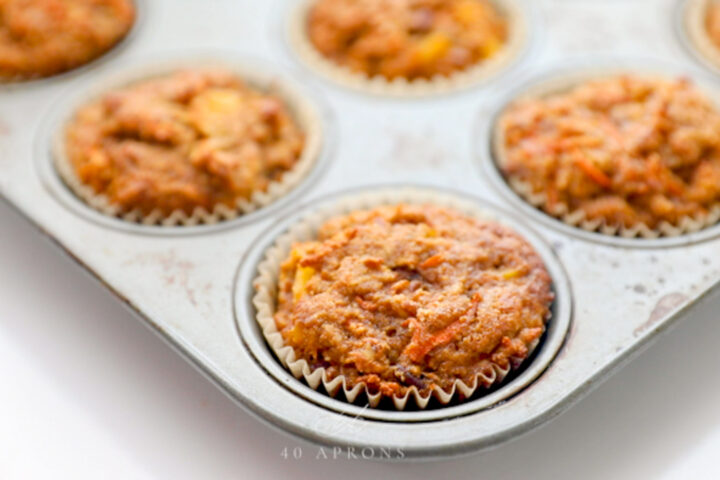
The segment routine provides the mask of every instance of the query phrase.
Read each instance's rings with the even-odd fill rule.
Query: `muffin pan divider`
[[[329,155],[313,185],[249,221],[231,221],[221,226],[148,232],[144,227],[120,228],[95,220],[70,203],[73,197],[57,193],[49,164],[48,124],[53,108],[67,96],[92,87],[100,73],[118,72],[151,55],[178,54],[201,47],[229,49],[262,58],[281,66],[294,64],[273,26],[287,2],[220,1],[158,0],[147,10],[142,31],[117,56],[78,75],[25,86],[0,87],[0,196],[25,216],[65,252],[115,294],[138,317],[241,406],[268,423],[311,442],[325,445],[403,452],[396,459],[423,459],[455,456],[493,447],[532,429],[557,416],[679,320],[689,317],[696,305],[717,295],[720,276],[720,239],[714,236],[686,244],[642,246],[602,243],[555,228],[507,201],[479,167],[476,149],[478,117],[486,115],[514,77],[451,95],[401,101],[378,98],[344,90],[300,69],[292,69],[293,79],[322,91],[332,113]],[[536,232],[555,253],[570,282],[572,317],[569,331],[553,362],[531,383],[504,400],[476,411],[435,419],[376,418],[330,409],[312,395],[302,396],[270,374],[254,356],[238,332],[234,306],[237,291],[252,296],[252,285],[239,283],[241,260],[278,220],[318,198],[362,187],[399,184],[432,186],[481,199],[513,214],[522,225]],[[661,55],[693,71],[693,63],[672,34],[673,2],[605,2],[539,0],[534,2],[546,24],[544,46],[517,68],[524,73],[541,71],[552,60],[582,53],[588,57],[614,49],[629,54]],[[612,35],[600,37],[597,26],[613,26]],[[171,15],[180,8],[184,15]]]

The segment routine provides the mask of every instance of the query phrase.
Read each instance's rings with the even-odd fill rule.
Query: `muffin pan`
[[[498,445],[555,417],[678,320],[688,316],[698,303],[714,295],[720,272],[720,239],[716,238],[717,227],[677,238],[646,240],[611,237],[567,227],[527,205],[505,187],[489,155],[488,123],[511,96],[545,75],[553,61],[581,51],[592,60],[599,49],[649,55],[663,51],[674,72],[700,79],[687,53],[675,48],[669,33],[675,2],[659,10],[655,1],[607,2],[540,0],[533,2],[547,22],[545,45],[522,63],[523,77],[508,78],[514,85],[494,83],[443,97],[397,101],[329,87],[320,95],[311,85],[325,86],[312,71],[287,70],[282,66],[295,60],[276,29],[278,21],[295,2],[216,1],[211,6],[204,2],[159,0],[144,12],[147,28],[112,59],[70,80],[66,76],[44,80],[33,89],[0,86],[0,195],[115,294],[134,313],[240,405],[283,430],[315,443],[346,448],[401,451],[404,460],[456,456]],[[446,407],[403,412],[352,405],[314,391],[284,371],[270,353],[254,320],[252,279],[261,251],[297,219],[325,204],[357,194],[397,195],[407,186],[441,197],[459,198],[512,224],[533,243],[549,265],[557,298],[547,334],[524,368],[486,395]],[[230,49],[239,58],[263,58],[299,86],[323,112],[323,155],[309,177],[288,195],[246,216],[209,226],[173,227],[143,226],[108,217],[86,206],[63,184],[50,162],[51,141],[59,120],[73,100],[100,87],[108,78],[153,60],[197,57],[197,47]],[[617,25],[621,18],[622,33],[598,40],[594,25]],[[184,15],[167,14],[180,8]]]

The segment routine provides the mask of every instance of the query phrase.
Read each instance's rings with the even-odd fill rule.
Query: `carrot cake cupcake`
[[[478,64],[494,56],[506,42],[508,37],[507,21],[490,0],[317,0],[310,9],[306,25],[310,42],[326,58],[336,64],[370,77],[381,76],[389,80],[397,78],[413,79],[446,76]]]
[[[103,197],[121,213],[138,212],[144,215],[159,211],[164,217],[179,211],[189,215],[199,208],[209,213],[219,206],[235,209],[239,203],[246,202],[257,192],[265,192],[272,182],[279,182],[298,160],[304,147],[304,135],[280,98],[248,86],[236,74],[220,69],[197,69],[182,71],[139,82],[106,94],[80,108],[69,122],[64,133],[64,157],[80,183]]]
[[[715,104],[686,79],[669,79],[626,74],[587,81],[565,91],[536,98],[524,98],[513,103],[502,115],[496,128],[496,153],[499,165],[510,184],[527,196],[540,196],[542,208],[552,215],[561,212],[577,212],[586,220],[620,228],[632,228],[641,224],[653,229],[666,224],[677,226],[685,219],[705,219],[720,200],[720,113]]]
[[[399,398],[413,391],[426,398],[436,390],[453,391],[457,381],[472,386],[486,386],[479,379],[498,367],[507,370],[519,365],[530,353],[544,331],[553,298],[550,277],[539,256],[528,243],[507,227],[474,218],[449,208],[429,205],[399,204],[355,212],[329,220],[321,226],[314,241],[295,243],[281,267],[274,321],[286,345],[294,350],[296,359],[304,359],[313,370],[322,368],[329,379],[344,377],[347,390],[363,384],[368,394]]]
[[[135,9],[132,0],[0,0],[0,81],[45,77],[78,67],[98,57],[114,46],[128,33],[135,19]]]

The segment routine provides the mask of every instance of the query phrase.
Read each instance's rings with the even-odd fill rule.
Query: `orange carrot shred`
[[[444,259],[442,254],[437,254],[430,257],[420,264],[421,269],[422,268],[430,268],[435,267],[441,264],[443,260]]]
[[[411,318],[409,324],[414,331],[410,344],[405,348],[404,353],[414,362],[421,362],[428,353],[435,348],[451,341],[461,330],[465,323],[465,319],[471,319],[475,317],[479,303],[482,298],[480,294],[477,293],[472,296],[472,303],[466,315],[458,319],[437,333],[432,335],[426,336],[427,332],[420,324],[417,319]]]
[[[578,153],[572,158],[575,162],[591,180],[604,188],[609,188],[613,185],[611,179],[591,161],[587,158]]]

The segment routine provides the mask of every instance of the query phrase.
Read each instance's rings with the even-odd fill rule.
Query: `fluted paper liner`
[[[502,169],[506,162],[504,133],[500,125],[504,109],[493,126],[492,139],[492,160],[500,170],[508,186],[529,204],[571,226],[591,232],[595,232],[610,236],[617,236],[625,238],[637,238],[652,239],[660,237],[674,237],[699,231],[720,221],[720,204],[714,205],[706,214],[693,217],[689,216],[683,217],[676,225],[663,220],[654,229],[642,222],[632,226],[610,225],[602,219],[589,219],[584,211],[571,209],[567,204],[557,203],[550,208],[546,192],[535,192],[531,184],[509,175],[505,175]],[[619,70],[618,72],[589,74],[585,72],[556,78],[533,88],[521,98],[546,96],[567,90],[584,81],[599,79],[608,76],[628,72]],[[641,74],[647,78],[665,78],[655,74]],[[707,96],[717,101],[716,95]]]
[[[706,17],[708,8],[715,0],[687,0],[684,12],[683,26],[688,39],[699,55],[719,69],[720,67],[720,48],[713,42],[708,33],[706,23]]]
[[[309,213],[286,232],[278,237],[267,250],[257,269],[257,275],[253,283],[256,292],[253,298],[257,321],[261,327],[264,337],[279,360],[296,378],[305,380],[310,387],[317,390],[322,385],[329,395],[334,397],[342,390],[347,402],[354,403],[361,393],[366,394],[370,407],[377,407],[382,398],[382,393],[371,394],[364,383],[360,382],[351,387],[343,374],[330,379],[324,367],[313,369],[305,359],[298,358],[293,348],[285,344],[283,337],[276,327],[274,317],[277,294],[278,275],[281,264],[288,256],[293,243],[315,239],[317,231],[321,225],[331,218],[354,211],[370,209],[378,206],[402,203],[421,204],[433,204],[451,208],[483,220],[503,222],[494,218],[492,212],[473,203],[448,194],[418,189],[408,188],[385,192],[359,194],[338,200],[333,206]],[[421,395],[415,386],[410,386],[403,397],[392,397],[396,410],[404,410],[411,396],[418,408],[425,409],[433,396],[442,405],[447,405],[458,393],[466,399],[471,397],[479,387],[488,388],[499,384],[513,368],[518,368],[537,346],[539,339],[527,345],[528,356],[512,358],[510,364],[505,367],[495,364],[485,372],[477,375],[473,383],[469,385],[457,379],[449,392],[438,387],[426,396]]]
[[[130,222],[146,225],[160,225],[166,227],[212,224],[233,219],[266,206],[287,194],[301,183],[313,168],[321,153],[324,133],[319,112],[309,99],[285,80],[273,77],[267,72],[263,73],[272,77],[269,81],[264,80],[255,73],[256,65],[246,65],[233,61],[192,61],[174,62],[171,67],[147,68],[138,71],[129,78],[125,76],[121,82],[112,82],[111,86],[85,98],[83,102],[75,106],[54,134],[52,140],[52,153],[54,166],[66,185],[85,203],[103,214]],[[195,68],[221,68],[236,74],[251,87],[278,95],[305,136],[305,141],[301,155],[291,169],[285,172],[280,180],[269,183],[267,190],[254,192],[249,199],[238,198],[234,208],[219,203],[210,211],[198,206],[190,215],[181,209],[165,215],[158,209],[144,215],[139,209],[123,213],[117,204],[113,204],[106,195],[97,193],[79,179],[71,162],[67,155],[65,145],[65,127],[74,117],[75,113],[80,106],[113,90],[181,70]]]
[[[400,77],[391,80],[381,75],[370,76],[338,64],[327,58],[314,47],[307,33],[307,24],[311,8],[315,0],[299,0],[298,4],[291,13],[287,33],[290,46],[305,64],[325,77],[347,87],[378,95],[402,97],[413,97],[452,92],[485,82],[508,68],[520,55],[529,42],[529,19],[518,0],[492,0],[493,4],[503,13],[508,23],[509,36],[501,49],[492,56],[463,70],[459,70],[447,76],[437,75],[429,79],[421,78],[410,80]]]

